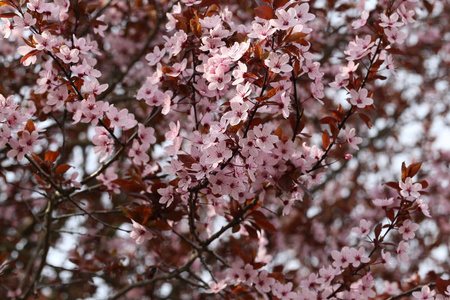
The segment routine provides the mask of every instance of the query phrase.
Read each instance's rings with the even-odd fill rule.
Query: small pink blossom
[[[216,283],[215,281],[211,281],[208,285],[209,285],[210,289],[206,290],[205,293],[210,293],[208,294],[214,293],[214,294],[218,293],[226,287],[228,285],[224,282],[226,281],[220,281]]]
[[[138,223],[133,221],[133,230],[130,234],[130,236],[131,238],[136,240],[136,243],[140,245],[141,244],[145,241],[153,238],[153,234],[146,229],[145,227]]]
[[[356,136],[355,132],[355,128],[350,128],[352,129],[346,130],[344,132],[344,137],[346,141],[350,146],[351,147],[356,150],[359,150],[359,148],[357,145],[361,143],[363,139],[359,137]]]
[[[415,298],[413,299],[422,300],[433,300],[436,293],[433,289],[433,292],[428,285],[424,285],[420,291],[413,292],[412,295]]]
[[[351,97],[350,102],[351,104],[356,106],[359,108],[363,108],[365,107],[373,104],[373,102],[372,98],[369,98],[368,95],[368,90],[363,88],[360,91],[350,90],[350,95]]]
[[[414,230],[415,231],[419,229],[419,225],[415,223],[411,222],[412,221],[408,219],[404,221],[401,227],[399,227],[399,233],[403,235],[403,238],[404,240],[413,239],[415,236]]]
[[[289,62],[289,55],[285,53],[281,55],[274,52],[271,52],[268,57],[264,62],[266,66],[270,68],[271,71],[275,73],[288,72],[292,71],[293,67],[288,64]]]
[[[399,185],[401,189],[400,194],[402,196],[407,200],[413,200],[421,196],[420,195],[419,191],[422,189],[422,185],[419,183],[412,183],[412,178],[408,177],[409,178],[406,178],[404,183],[401,179],[399,182]]]

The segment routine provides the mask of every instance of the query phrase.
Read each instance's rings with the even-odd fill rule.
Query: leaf
[[[445,295],[447,288],[450,284],[450,280],[444,280],[440,278],[437,278],[436,281],[436,288],[441,294]]]
[[[384,184],[394,189],[399,190],[400,190],[399,183],[397,182],[387,182]]]
[[[201,25],[198,19],[199,18],[194,18],[196,19],[191,19],[189,22],[191,31],[193,32],[195,36],[200,37],[201,37],[202,34],[201,29]]]
[[[21,64],[29,58],[35,55],[38,51],[39,50],[34,50],[30,52],[21,58],[20,61]]]
[[[59,156],[59,152],[57,151],[50,151],[50,150],[45,153],[45,157],[44,160],[48,162],[55,162],[58,156]]]
[[[59,165],[55,170],[55,174],[58,175],[63,174],[72,167],[69,165],[65,164],[63,165]]]
[[[384,212],[386,212],[386,217],[392,222],[393,222],[395,217],[394,210],[390,209],[388,209]]]
[[[293,34],[292,34],[287,37],[284,42],[287,43],[292,43],[290,42],[299,43],[308,35],[306,33],[298,32]]]
[[[139,192],[143,190],[141,184],[134,180],[118,179],[114,180],[112,182],[119,185],[122,189],[133,192]]]
[[[290,1],[291,0],[274,0],[273,3],[274,10],[275,9],[277,9],[284,6],[284,5]]]
[[[358,115],[363,122],[365,123],[369,130],[370,129],[372,128],[372,123],[370,117],[363,113],[358,113]]]
[[[256,16],[266,20],[270,20],[273,19],[274,16],[272,8],[267,5],[262,5],[258,7],[257,7],[254,9]]]
[[[405,162],[402,162],[401,171],[402,176],[401,177],[402,181],[404,182],[407,177],[408,177],[407,174],[407,168]]]
[[[319,120],[319,123],[323,124],[327,124],[334,123],[337,121],[334,117],[328,116],[327,117],[323,117],[323,118]]]
[[[408,166],[408,177],[413,177],[417,174],[421,167],[422,163],[420,162],[418,163],[414,163]]]
[[[427,181],[425,180],[423,180],[419,182],[422,186],[422,189],[426,189],[429,185]]]
[[[16,16],[18,15],[14,12],[7,12],[3,13],[0,13],[0,18],[14,18],[12,17]]]
[[[374,230],[376,240],[377,239],[378,239],[379,236],[381,232],[382,228],[382,224],[380,223],[378,224],[377,224]]]
[[[322,135],[322,140],[324,148],[325,149],[327,149],[329,147],[330,143],[330,138],[329,134],[327,130],[326,129]]]
[[[273,226],[275,225],[271,224],[268,220],[257,219],[259,220],[255,220],[256,225],[257,225],[263,229],[269,232],[277,232],[277,229]]]

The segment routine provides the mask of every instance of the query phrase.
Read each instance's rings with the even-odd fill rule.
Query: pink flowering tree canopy
[[[448,37],[449,4],[446,0],[336,1],[132,0],[0,0],[0,299],[420,299],[450,300],[450,170],[448,70],[450,59]]]

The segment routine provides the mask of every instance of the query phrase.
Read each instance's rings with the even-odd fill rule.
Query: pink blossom
[[[145,227],[138,223],[133,221],[133,230],[130,234],[131,239],[135,239],[137,244],[139,245],[143,243],[145,241],[153,238],[153,234],[146,229]]]
[[[350,146],[351,147],[356,150],[359,150],[359,148],[357,145],[361,143],[363,139],[359,137],[357,137],[355,132],[355,128],[351,128],[344,131],[344,134],[346,141]]]
[[[409,245],[407,242],[403,241],[401,241],[398,246],[396,250],[397,255],[397,259],[401,264],[401,260],[402,261],[406,262],[409,261],[409,257],[407,253],[408,247],[409,249]]]
[[[169,127],[170,127],[170,131],[165,134],[165,137],[167,141],[172,141],[178,136],[180,128],[180,123],[178,120],[176,124],[174,122],[170,122]]]
[[[63,62],[67,64],[72,63],[77,63],[79,60],[79,50],[77,49],[70,49],[68,46],[64,45],[60,47],[60,52],[55,55],[62,60],[63,60]]]
[[[254,280],[255,287],[258,291],[262,293],[266,293],[270,292],[275,282],[275,279],[271,277],[268,277],[268,272],[265,270],[264,270],[259,273],[259,275]]]
[[[277,297],[281,300],[288,300],[293,299],[296,297],[296,293],[292,292],[292,286],[293,286],[292,282],[288,282],[287,284],[283,284],[279,282],[276,282],[273,286],[272,291],[273,295]]]
[[[414,230],[415,231],[419,229],[419,225],[415,223],[412,223],[411,220],[408,219],[403,222],[402,226],[399,227],[399,233],[403,235],[403,238],[404,240],[413,239],[415,236]]]
[[[288,72],[292,71],[293,67],[288,64],[289,62],[289,55],[287,54],[283,54],[281,55],[274,52],[271,52],[268,57],[264,62],[266,66],[270,68],[271,71],[275,73]]]
[[[360,28],[364,26],[366,23],[369,16],[369,12],[365,11],[364,10],[361,14],[360,18],[356,20],[351,24],[353,28],[355,30]]]
[[[420,291],[413,292],[412,295],[415,298],[413,299],[422,300],[433,300],[436,293],[433,289],[433,292],[428,285],[424,285]]]
[[[412,183],[412,178],[408,177],[409,178],[406,178],[404,183],[401,179],[399,182],[400,190],[401,188],[400,195],[402,196],[407,200],[413,200],[421,196],[420,195],[419,191],[422,189],[422,185],[419,183]]]
[[[372,222],[362,219],[361,221],[360,219],[359,227],[356,227],[352,228],[352,231],[356,233],[357,233],[357,237],[360,238],[360,237],[368,235],[370,232],[372,224]]]
[[[368,97],[368,90],[364,88],[358,91],[352,90],[350,90],[350,97],[351,95],[350,102],[351,104],[356,106],[359,108],[363,108],[365,107],[373,104],[373,99]]]
[[[216,283],[215,281],[211,281],[208,285],[209,285],[210,289],[209,289],[204,292],[209,294],[213,293],[215,294],[218,293],[225,288],[226,288],[227,285],[225,281],[220,281]],[[199,0],[198,2],[200,2]]]

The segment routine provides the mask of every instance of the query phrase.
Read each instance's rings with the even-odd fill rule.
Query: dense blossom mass
[[[441,135],[449,132],[446,69],[449,63],[448,20],[449,4],[445,1],[398,0],[371,2],[264,0],[255,2],[224,0],[138,1],[0,0],[0,61],[2,70],[0,88],[0,299],[277,299],[450,299],[449,247],[450,227],[449,149]]]

